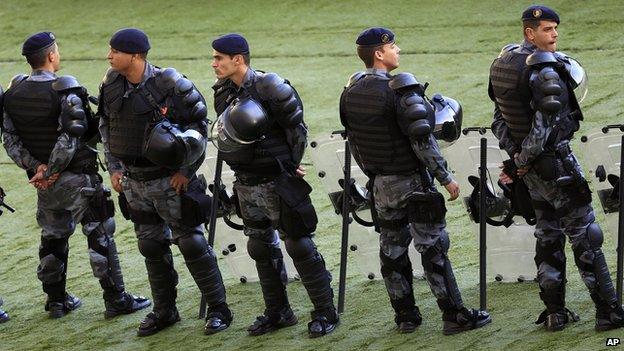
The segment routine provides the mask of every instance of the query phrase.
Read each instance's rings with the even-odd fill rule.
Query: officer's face
[[[383,64],[387,69],[388,73],[389,72],[399,67],[400,49],[395,43],[390,43],[384,45],[382,50],[376,52],[376,55],[378,55],[378,58]]]
[[[107,56],[110,66],[117,71],[122,72],[126,71],[130,66],[134,55],[128,53],[122,52],[111,47]]]
[[[234,74],[238,70],[240,63],[240,55],[231,56],[217,51],[213,49],[213,59],[211,65],[218,79],[224,79],[228,78]]]
[[[542,20],[539,25],[537,29],[527,28],[527,38],[539,49],[544,51],[555,52],[556,50],[558,34],[557,29],[557,23],[553,21],[548,21]]]

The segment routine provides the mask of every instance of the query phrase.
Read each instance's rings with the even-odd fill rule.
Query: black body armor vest
[[[118,75],[113,81],[102,86],[102,92],[107,110],[109,122],[109,149],[112,155],[128,165],[143,167],[156,166],[152,162],[143,157],[143,153],[146,136],[146,132],[152,124],[157,123],[162,117],[158,105],[166,97],[159,93],[155,86],[154,79],[150,79],[142,86],[129,92],[126,97],[126,82],[122,75]]]
[[[11,118],[17,133],[25,149],[36,159],[43,164],[47,164],[53,149],[60,134],[58,119],[61,111],[60,98],[58,94],[52,87],[53,80],[40,82],[24,80],[20,82],[15,82],[5,94],[4,109]],[[83,144],[76,152],[70,163],[65,170],[76,173],[97,173],[96,153]],[[35,175],[29,173],[29,176]]]
[[[366,174],[383,175],[411,174],[419,171],[420,163],[412,149],[409,138],[403,134],[397,122],[396,111],[396,93],[388,85],[389,80],[375,75],[366,75],[348,87],[342,93],[340,106],[342,123],[346,127],[349,141],[353,155],[359,165]]]
[[[496,102],[509,129],[512,140],[520,147],[524,139],[528,134],[531,128],[534,112],[530,105],[531,99],[531,93],[529,85],[529,68],[526,64],[526,58],[530,54],[518,53],[513,50],[504,53],[493,62],[490,70],[491,96]]]
[[[262,139],[251,144],[235,152],[221,153],[223,159],[235,173],[243,173],[250,176],[269,177],[275,177],[282,173],[282,169],[276,159],[279,159],[282,164],[291,159],[291,150],[286,140],[286,136],[284,131],[272,117],[272,126]],[[232,101],[238,97],[248,94],[255,100],[261,103],[271,118],[271,108],[266,100],[264,102],[255,90],[253,85],[245,89],[240,94],[234,83],[228,80],[212,87],[215,91],[214,100],[214,107],[218,117],[229,106]]]

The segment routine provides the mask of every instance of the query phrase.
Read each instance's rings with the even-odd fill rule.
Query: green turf
[[[52,29],[58,36],[63,61],[61,74],[76,75],[94,94],[108,65],[105,59],[110,35],[118,28],[132,25],[145,29],[153,42],[149,59],[161,67],[173,66],[188,75],[211,102],[211,84],[215,79],[210,66],[211,40],[217,35],[232,31],[243,33],[250,41],[253,68],[279,72],[296,86],[303,99],[312,136],[322,135],[340,127],[337,112],[339,94],[349,75],[361,68],[353,43],[358,33],[366,27],[381,25],[391,27],[397,35],[397,43],[402,49],[400,71],[412,71],[421,81],[430,81],[430,92],[442,92],[463,102],[466,126],[490,124],[492,105],[487,96],[488,66],[504,44],[521,41],[520,14],[530,2],[486,1],[338,1],[252,1],[236,3],[229,1],[154,1],[132,2],[4,0],[0,6],[0,81],[5,88],[13,74],[29,72],[20,54],[22,41],[33,32]],[[284,350],[367,349],[508,349],[529,350],[558,349],[583,350],[604,348],[607,336],[624,336],[624,331],[594,333],[592,303],[570,259],[569,272],[568,303],[583,319],[560,333],[547,333],[531,323],[542,308],[536,284],[489,284],[489,307],[495,322],[480,330],[449,337],[442,336],[440,314],[426,283],[418,281],[414,290],[425,321],[415,333],[401,336],[393,329],[392,312],[382,283],[368,281],[353,269],[349,273],[346,310],[339,329],[332,335],[316,340],[307,339],[305,325],[311,305],[300,282],[289,285],[290,300],[302,322],[297,326],[258,338],[247,337],[244,328],[263,310],[259,284],[240,284],[224,270],[229,301],[236,317],[230,330],[210,337],[202,336],[201,321],[195,318],[200,296],[176,249],[176,262],[180,275],[178,302],[183,322],[150,338],[137,338],[133,333],[144,313],[103,321],[99,283],[91,275],[84,236],[79,232],[72,237],[67,289],[83,298],[85,306],[61,320],[49,320],[43,310],[44,295],[35,274],[39,233],[35,218],[35,190],[27,185],[24,173],[9,162],[4,150],[0,151],[0,180],[8,195],[6,200],[20,211],[0,218],[0,293],[13,320],[0,326],[0,350],[87,349],[129,350],[146,349],[280,349]],[[621,31],[624,2],[616,1],[548,1],[561,15],[559,48],[581,60],[590,75],[590,93],[583,105],[586,119],[581,133],[606,123],[622,122],[624,94],[622,88],[624,41]],[[478,238],[459,204],[451,204],[448,217],[452,243],[450,254],[467,305],[478,305]],[[309,165],[314,201],[321,219],[316,241],[337,281],[339,266],[340,222]],[[118,216],[116,237],[128,290],[149,295],[146,275],[131,224]],[[614,243],[609,235],[604,247],[611,265],[615,260]]]

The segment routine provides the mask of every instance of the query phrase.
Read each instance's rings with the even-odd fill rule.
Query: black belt
[[[277,175],[273,176],[260,176],[254,175],[236,174],[236,180],[242,184],[242,185],[249,186],[254,186],[271,182],[277,178]]]
[[[169,169],[165,168],[159,168],[159,169],[147,171],[133,171],[135,172],[126,171],[126,176],[136,181],[141,181],[141,182],[154,180],[170,176],[173,171]]]

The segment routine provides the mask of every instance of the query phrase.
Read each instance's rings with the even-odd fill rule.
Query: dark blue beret
[[[52,45],[55,43],[55,35],[51,32],[39,32],[29,37],[23,44],[22,51],[22,55],[26,56],[35,53]]]
[[[525,10],[522,14],[522,21],[531,20],[544,20],[553,21],[558,24],[560,23],[560,19],[557,13],[552,9],[548,7],[540,5],[532,5]]]
[[[229,33],[219,37],[215,39],[212,43],[213,49],[219,52],[230,55],[243,54],[249,54],[249,47],[247,42],[245,38],[238,34],[233,33]]]
[[[365,30],[359,35],[355,43],[360,46],[375,46],[382,45],[394,42],[394,33],[387,28],[379,27],[373,27]]]
[[[142,30],[134,28],[127,28],[116,31],[111,38],[109,43],[112,49],[131,54],[144,53],[148,52],[151,47],[147,35]]]

